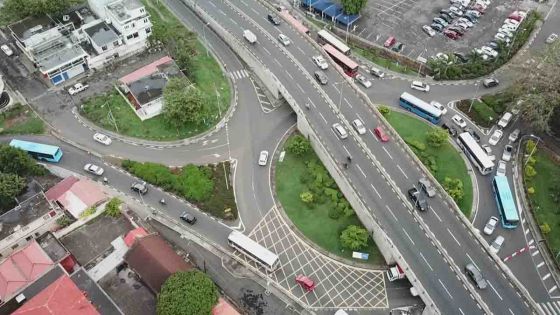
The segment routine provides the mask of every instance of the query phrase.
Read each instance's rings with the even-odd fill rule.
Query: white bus
[[[350,48],[338,39],[336,37],[325,30],[322,30],[318,32],[318,34],[319,42],[324,45],[325,44],[329,44],[335,48],[339,51],[346,55],[350,55]]]
[[[230,246],[236,249],[241,252],[249,258],[265,268],[267,271],[272,272],[278,268],[280,263],[278,256],[272,252],[251,239],[240,232],[236,231],[232,231],[228,237],[228,242]]]
[[[494,165],[492,161],[472,136],[469,132],[464,132],[459,135],[458,139],[458,143],[461,148],[467,156],[483,175],[485,175],[493,171]]]

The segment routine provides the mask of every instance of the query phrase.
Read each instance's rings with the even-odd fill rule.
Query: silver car
[[[426,178],[420,178],[419,180],[419,184],[422,189],[428,196],[429,197],[434,197],[436,193],[436,191],[433,186],[432,186],[430,181]]]
[[[489,235],[491,235],[494,231],[499,221],[499,220],[497,217],[493,216],[491,217],[490,217],[483,230],[484,234]]]
[[[498,253],[502,246],[505,240],[503,236],[499,235],[495,239],[490,246],[490,250],[495,253]]]
[[[99,176],[103,174],[104,173],[104,169],[94,164],[89,163],[84,166],[84,171]]]

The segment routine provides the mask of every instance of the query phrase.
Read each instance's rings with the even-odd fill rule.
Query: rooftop
[[[34,35],[45,31],[51,28],[55,25],[54,21],[48,16],[41,16],[37,17],[29,17],[14,23],[7,27],[19,38],[19,40],[23,41]]]
[[[55,200],[66,210],[72,214],[75,218],[79,218],[80,214],[88,208],[97,205],[108,198],[107,197],[97,184],[87,179],[80,180],[75,177],[71,176],[66,178],[50,189],[46,193],[47,198],[50,200]]]
[[[19,205],[0,216],[0,239],[3,239],[11,235],[14,231],[18,230],[51,211],[53,208],[46,198],[46,196],[41,192],[24,201],[20,202]]]
[[[133,17],[130,12],[144,6],[137,0],[119,0],[114,2],[107,5],[107,7],[112,14],[117,17],[119,21],[123,22]]]
[[[76,272],[70,277],[79,289],[86,294],[89,300],[101,314],[111,314],[109,315],[123,314],[118,307],[96,282],[92,280],[86,272],[82,268]]]
[[[126,315],[133,315],[156,314],[156,297],[152,292],[140,279],[138,275],[128,268],[124,267],[114,271],[102,278],[98,283]]]
[[[51,42],[52,45],[47,49],[35,54],[34,56],[39,67],[44,72],[48,72],[62,64],[65,64],[72,61],[87,57],[88,55],[80,45],[71,41],[68,37],[62,35],[62,37],[55,39]]]
[[[70,254],[62,244],[58,240],[52,233],[49,232],[44,234],[38,238],[36,240],[39,245],[43,250],[51,259],[54,262],[59,262]]]
[[[111,43],[119,39],[119,37],[115,31],[108,25],[104,22],[99,22],[101,23],[96,24],[84,29],[84,31],[88,34],[91,39],[97,46],[101,47],[109,43]]]

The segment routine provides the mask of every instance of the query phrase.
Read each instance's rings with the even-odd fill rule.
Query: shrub
[[[92,215],[96,212],[96,208],[95,207],[91,207],[85,210],[80,214],[80,218],[83,219],[88,217]]]
[[[526,142],[525,151],[526,154],[529,154],[533,153],[534,154],[536,150],[536,143],[532,140],[531,139]]]
[[[120,206],[122,202],[119,198],[115,197],[114,197],[106,204],[104,214],[112,217],[117,218],[121,215]]]
[[[310,142],[306,138],[301,135],[296,135],[290,139],[286,146],[287,151],[296,155],[297,156],[301,156],[308,152],[311,148],[311,146]]]
[[[408,144],[414,149],[415,149],[419,151],[425,151],[426,148],[425,144],[420,141],[414,140],[410,141],[407,141],[407,145]]]
[[[430,131],[426,133],[427,139],[428,144],[433,147],[437,148],[441,147],[444,142],[448,140],[448,133],[447,131],[443,129],[438,127],[433,127]]]
[[[390,113],[390,109],[386,106],[383,105],[378,107],[379,112],[384,116],[386,116]]]
[[[549,225],[547,224],[549,223],[545,223],[539,226],[541,230],[542,233],[545,234],[545,235],[550,233],[551,231],[551,229]]]
[[[526,165],[525,168],[525,175],[529,178],[534,177],[537,173],[533,166],[529,165]]]
[[[312,204],[314,201],[314,197],[312,193],[308,191],[300,193],[300,197],[301,201],[308,205],[308,206]]]
[[[534,187],[529,187],[527,190],[528,194],[534,194],[535,192],[535,191]]]
[[[336,220],[340,218],[343,214],[342,210],[340,208],[333,205],[333,206],[329,208],[328,213],[329,218]]]
[[[160,292],[157,297],[157,315],[173,315],[178,314],[203,315],[211,314],[213,306],[217,303],[219,295],[218,290],[212,281],[206,274],[196,270],[190,271],[178,272],[170,276],[163,285]]]
[[[72,222],[72,221],[65,213],[64,215],[56,220],[57,224],[62,228],[63,228],[71,224]]]
[[[353,208],[351,206],[347,200],[343,196],[339,203],[338,201],[336,206],[346,218],[354,214]]]
[[[209,199],[214,188],[214,184],[208,174],[202,166],[188,165],[183,168],[179,181],[181,186],[181,190],[186,197],[193,200],[198,201],[203,201]]]
[[[459,202],[464,196],[463,184],[461,180],[456,178],[452,179],[453,178],[445,177],[443,187],[453,199],[457,202]]]
[[[533,166],[535,165],[537,161],[535,156],[531,156],[527,159],[526,163],[529,165]]]
[[[367,230],[359,227],[355,225],[350,225],[340,234],[340,240],[342,247],[347,248],[351,250],[358,250],[366,247],[369,236]]]

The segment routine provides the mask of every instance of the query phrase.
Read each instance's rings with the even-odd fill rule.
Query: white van
[[[243,32],[243,36],[249,43],[254,44],[257,42],[257,38],[256,35],[249,30],[244,30]]]
[[[499,120],[498,125],[499,127],[504,128],[508,125],[511,120],[513,116],[510,112],[505,112],[501,119]]]

